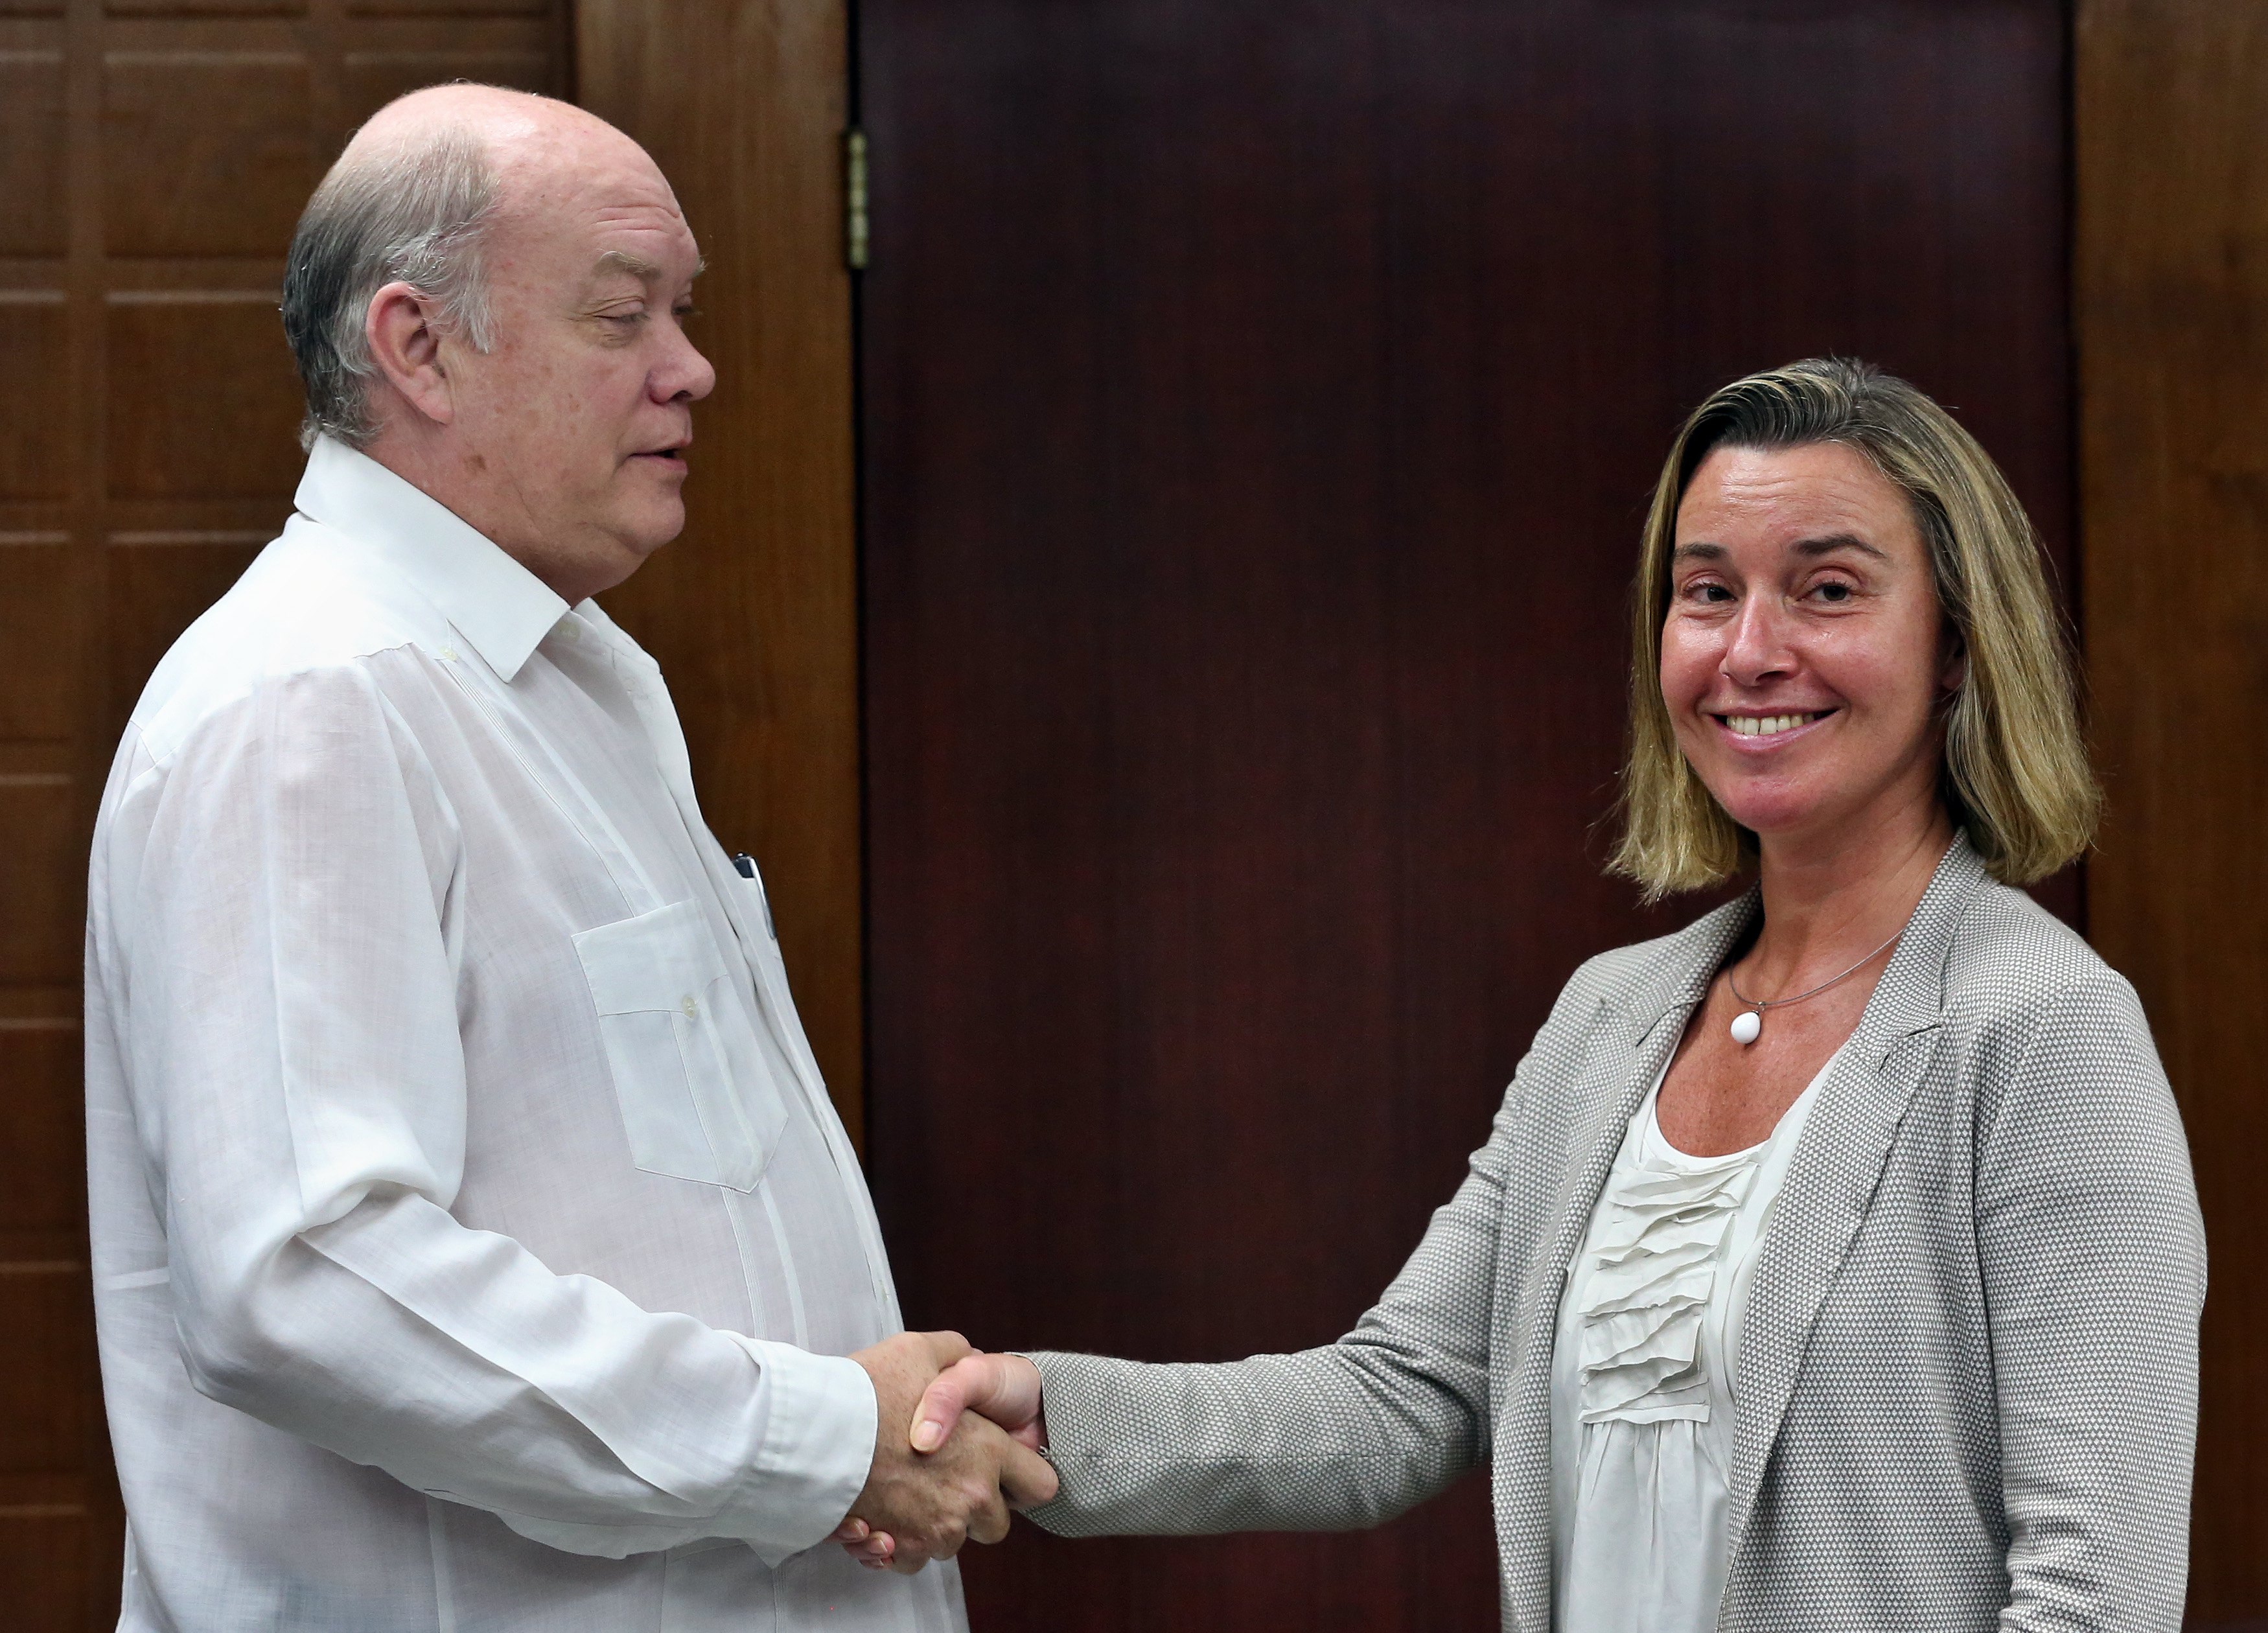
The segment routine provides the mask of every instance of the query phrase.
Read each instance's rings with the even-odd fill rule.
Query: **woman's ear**
[[[1940,642],[1941,652],[1939,677],[1940,696],[1948,701],[1961,690],[1967,680],[1969,662],[1966,643],[1958,629],[1948,622]]]

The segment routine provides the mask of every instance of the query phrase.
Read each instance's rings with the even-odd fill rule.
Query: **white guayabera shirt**
[[[759,884],[741,878],[699,817],[676,717],[655,664],[589,602],[572,609],[495,546],[374,460],[319,441],[285,532],[159,665],[124,737],[103,802],[91,868],[87,1025],[92,1232],[102,1371],[129,1526],[122,1626],[130,1629],[963,1629],[956,1573],[865,1571],[824,1540],[863,1486],[876,1431],[872,1387],[846,1355],[901,1323],[869,1197],[795,1016]]]

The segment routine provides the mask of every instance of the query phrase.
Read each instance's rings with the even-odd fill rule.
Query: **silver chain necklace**
[[[1735,1042],[1743,1046],[1752,1044],[1761,1034],[1764,1010],[1799,1003],[1827,990],[1850,977],[1896,942],[1903,934],[1904,928],[1839,975],[1805,992],[1775,1000],[1752,1000],[1742,994],[1730,967],[1727,969],[1727,984],[1737,1002],[1746,1007],[1730,1022],[1729,1033]]]

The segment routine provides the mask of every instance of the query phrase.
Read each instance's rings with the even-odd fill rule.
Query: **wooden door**
[[[0,0],[0,1607],[11,1629],[107,1628],[116,1616],[121,1534],[92,1352],[85,1246],[80,1098],[79,972],[86,842],[95,800],[128,711],[157,657],[281,526],[300,468],[298,388],[275,310],[289,233],[312,188],[359,119],[403,89],[459,77],[556,92],[566,85],[564,10],[556,0]]]
[[[2259,134],[2268,123],[2268,9],[2214,0],[2084,0],[2077,38],[2078,281],[2086,634],[2095,672],[2095,720],[2110,804],[2099,854],[2090,866],[2090,930],[2102,953],[2133,981],[2146,1009],[2190,1131],[2212,1262],[2204,1330],[2191,1605],[2198,1629],[2268,1627],[2268,1504],[2259,1475],[2268,1438],[2268,1250],[2255,1225],[2268,1122],[2260,1027],[2268,996],[2268,853],[2260,832],[2268,800],[2268,175]]]
[[[2003,462],[2069,570],[2065,17],[2058,0],[864,0],[859,99],[873,156],[873,261],[861,290],[872,1160],[910,1320],[960,1325],[983,1346],[1054,1345],[1157,1358],[1221,1358],[1328,1341],[1376,1296],[1454,1183],[1549,1002],[1581,958],[1688,918],[1691,905],[1649,914],[1595,868],[1623,731],[1624,596],[1648,487],[1679,416],[1725,378],[1815,352],[1874,357],[1953,404]],[[1059,1543],[1030,1534],[967,1559],[972,1617],[983,1629],[1493,1628],[1495,1566],[1482,1485],[1472,1480],[1435,1508],[1364,1537]]]

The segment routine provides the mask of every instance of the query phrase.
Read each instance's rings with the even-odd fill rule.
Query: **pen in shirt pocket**
[[[742,852],[733,855],[733,865],[742,877],[757,884],[759,897],[763,908],[767,933],[774,941],[777,939],[768,894],[763,888],[758,877],[754,859],[748,853]]]

